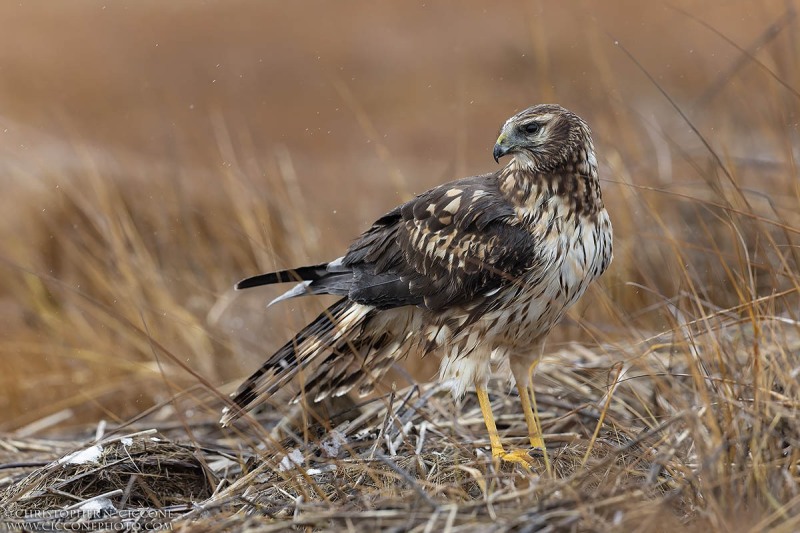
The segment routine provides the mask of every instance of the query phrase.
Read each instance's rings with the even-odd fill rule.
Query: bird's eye
[[[532,123],[525,124],[523,127],[523,131],[527,134],[535,134],[539,132],[541,128],[540,124],[536,122],[530,122]]]

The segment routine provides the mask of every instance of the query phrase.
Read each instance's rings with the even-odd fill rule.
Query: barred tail
[[[291,381],[299,374],[303,379],[305,390],[319,392],[323,398],[329,392],[338,393],[347,386],[351,387],[361,379],[353,376],[353,362],[358,359],[353,353],[360,353],[363,346],[377,340],[370,334],[363,335],[366,323],[375,312],[374,307],[357,304],[344,297],[327,309],[276,352],[249,378],[242,384],[232,398],[233,406],[224,409],[220,423],[224,426],[238,418],[242,413],[255,407]],[[356,364],[358,374],[363,378],[363,360]],[[343,362],[347,362],[345,370],[341,368]]]

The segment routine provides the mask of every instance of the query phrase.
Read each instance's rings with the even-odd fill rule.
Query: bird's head
[[[581,163],[580,159],[594,163],[594,157],[590,131],[587,124],[575,114],[556,104],[539,104],[524,110],[508,119],[502,127],[493,150],[494,160],[498,161],[503,155],[511,155],[519,163],[536,171],[550,171],[568,163]]]

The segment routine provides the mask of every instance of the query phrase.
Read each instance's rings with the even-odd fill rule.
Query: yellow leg
[[[544,450],[545,446],[542,436],[541,429],[536,415],[531,403],[531,398],[534,398],[534,406],[535,404],[535,398],[533,395],[533,387],[527,387],[522,384],[518,383],[517,386],[520,399],[527,426],[530,443],[532,448]]]
[[[533,375],[538,364],[538,358],[528,369],[528,387],[518,387],[518,389],[529,430],[530,443],[533,448],[541,449],[544,459],[546,471],[552,478],[552,470],[550,461],[544,441],[540,423],[533,384]],[[528,391],[530,394],[530,401],[529,403]]]
[[[526,450],[515,450],[511,452],[506,452],[503,446],[497,430],[490,403],[487,391],[483,386],[476,386],[476,390],[481,411],[489,434],[492,456],[506,461],[521,464],[529,469],[531,463],[531,459]]]
[[[506,453],[504,449],[498,433],[492,411],[488,394],[485,388],[478,386],[476,389],[480,407],[489,435],[492,454],[493,457],[501,457]]]

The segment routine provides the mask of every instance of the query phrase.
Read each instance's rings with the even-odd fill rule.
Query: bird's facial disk
[[[537,148],[542,146],[547,142],[552,124],[557,118],[549,112],[543,114],[520,114],[513,117],[504,124],[493,150],[493,157],[497,163],[502,156],[525,150],[535,152]]]

